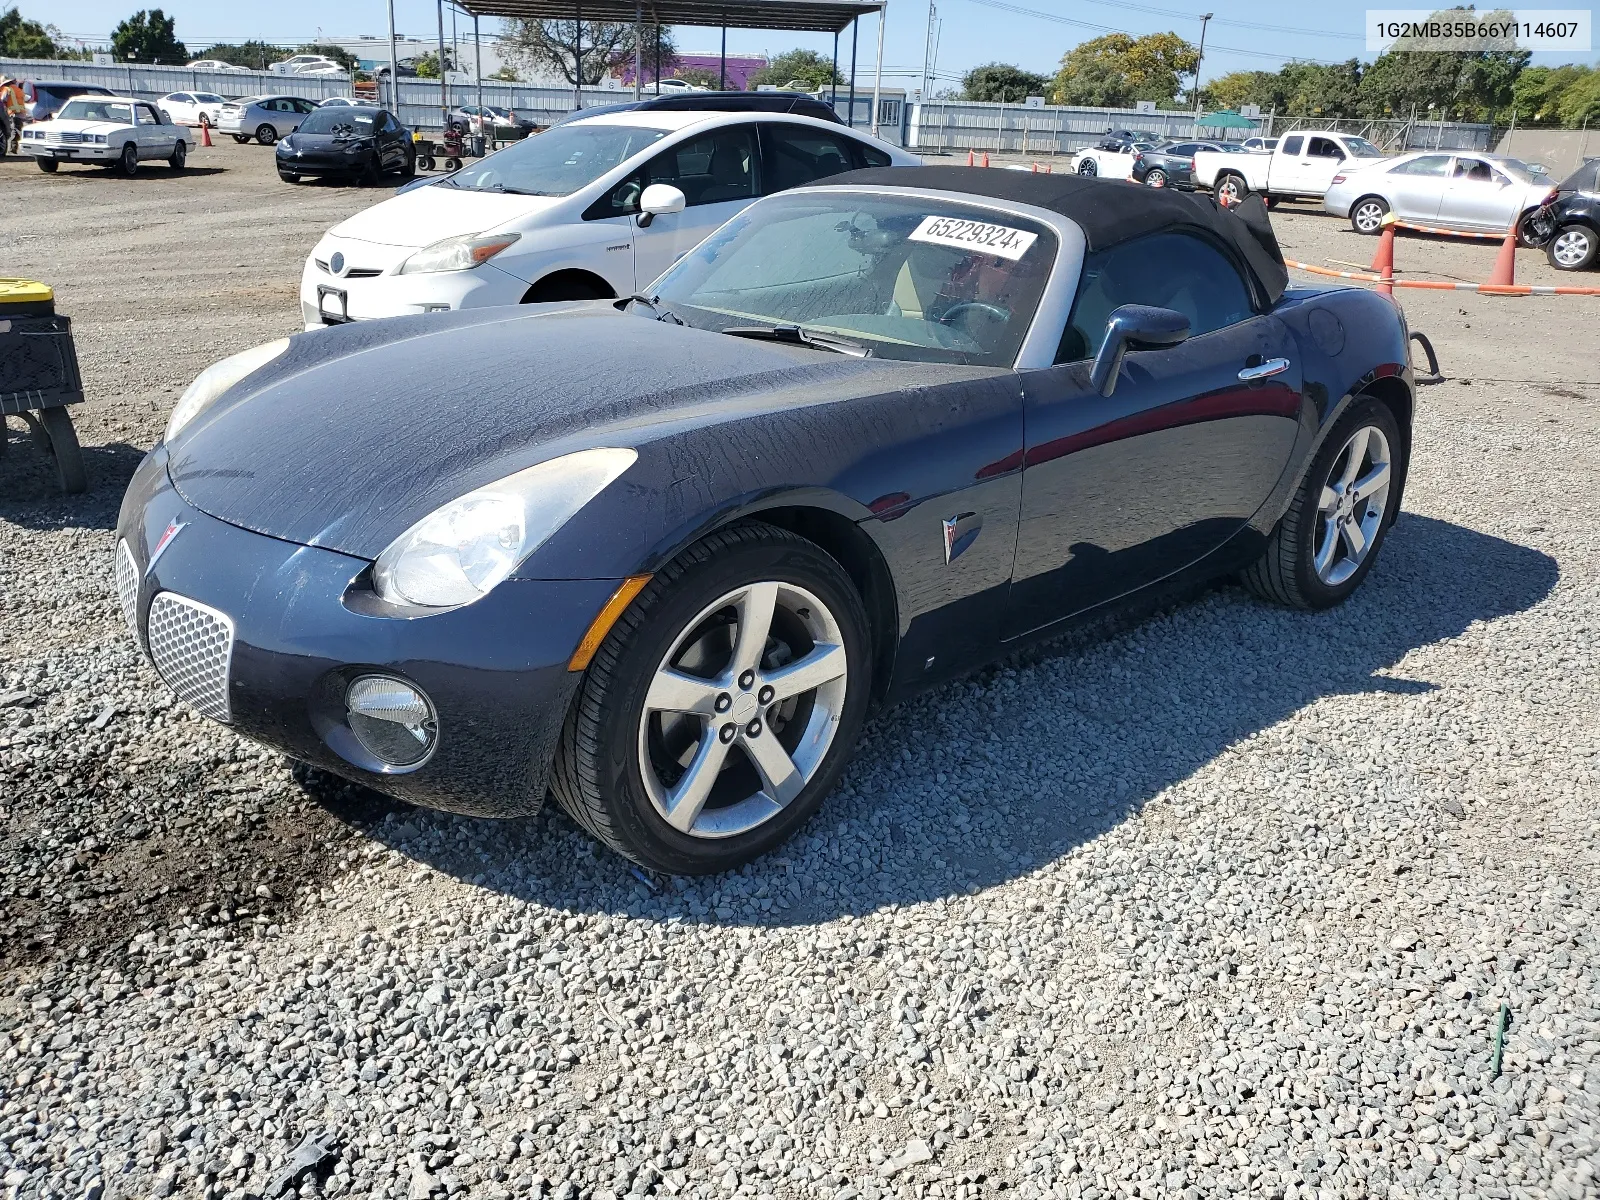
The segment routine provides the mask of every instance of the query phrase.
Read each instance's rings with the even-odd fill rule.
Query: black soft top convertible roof
[[[1040,174],[999,169],[924,166],[864,169],[820,179],[807,186],[870,185],[946,191],[1026,204],[1060,213],[1077,224],[1084,233],[1089,250],[1098,251],[1147,234],[1184,227],[1200,230],[1233,247],[1258,281],[1269,302],[1276,303],[1288,284],[1288,275],[1264,205],[1254,194],[1233,209],[1223,209],[1210,197],[1069,173]]]

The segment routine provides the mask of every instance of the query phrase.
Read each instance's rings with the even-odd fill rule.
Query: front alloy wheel
[[[1372,235],[1380,232],[1389,207],[1381,198],[1367,197],[1359,201],[1351,210],[1350,218],[1353,229],[1359,234]]]
[[[1547,259],[1557,270],[1572,271],[1583,269],[1595,261],[1600,240],[1595,231],[1587,227],[1574,225],[1561,229],[1547,244]]]
[[[785,840],[815,811],[842,769],[864,718],[870,680],[867,622],[859,595],[844,568],[813,543],[773,526],[751,523],[710,534],[661,570],[620,619],[596,654],[568,716],[551,786],[562,807],[596,837],[645,867],[673,874],[703,874],[735,868]]]
[[[1081,174],[1091,176],[1096,176],[1098,172],[1097,162],[1092,158],[1085,158],[1080,161],[1076,171]]]
[[[1351,435],[1337,457],[1319,496],[1318,513],[1319,522],[1313,565],[1319,579],[1330,587],[1338,587],[1358,571],[1372,551],[1385,516],[1392,478],[1390,445],[1383,430],[1374,425],[1363,425]]]
[[[1157,168],[1149,171],[1144,181],[1146,185],[1155,188],[1165,188],[1168,184],[1168,178],[1164,170]]]

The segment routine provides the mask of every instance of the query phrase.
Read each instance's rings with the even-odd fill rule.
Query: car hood
[[[551,457],[594,446],[631,446],[772,405],[840,398],[886,386],[885,375],[914,387],[923,364],[863,360],[773,343],[756,342],[618,313],[606,302],[523,309],[489,309],[352,324],[296,335],[286,353],[236,386],[182,430],[169,447],[169,471],[175,488],[195,508],[230,523],[285,540],[372,559],[411,524],[457,496]]]
[[[333,227],[331,234],[386,245],[419,248],[449,237],[491,231],[510,222],[542,212],[559,202],[559,198],[537,197],[462,189],[441,183],[399,195],[364,210]]]
[[[46,123],[43,127],[47,133],[55,134],[66,132],[76,132],[82,134],[108,134],[112,132],[132,128],[124,123],[107,121],[64,120],[56,119]]]

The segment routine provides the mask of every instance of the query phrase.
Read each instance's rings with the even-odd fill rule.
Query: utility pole
[[[874,137],[880,136],[879,128],[880,120],[880,102],[887,4],[887,0],[879,8],[879,22],[877,46],[876,68],[873,95],[872,133]]]
[[[400,98],[394,8],[394,0],[389,0],[388,7],[390,64],[391,68],[390,81],[390,101],[395,119],[404,123],[400,110]]]
[[[1194,94],[1194,108],[1196,121],[1201,113],[1201,107],[1200,86],[1206,30],[1207,24],[1214,14],[1208,13],[1200,15],[1200,19],[1202,27],[1195,71]]]
[[[447,132],[450,126],[445,46],[443,22],[443,0],[438,0],[437,6],[438,22],[437,30],[438,44],[438,61],[441,95],[442,130]]]
[[[934,0],[929,0],[927,26],[925,34],[925,55],[921,89],[924,102],[930,98],[932,89],[933,53],[934,34],[937,18],[937,9]]]

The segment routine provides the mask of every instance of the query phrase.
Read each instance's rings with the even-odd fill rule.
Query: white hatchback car
[[[227,102],[221,95],[210,92],[173,92],[157,101],[157,106],[168,114],[176,124],[187,126],[217,126],[222,107]]]
[[[141,161],[165,160],[174,172],[184,170],[190,139],[187,131],[167,120],[151,102],[129,97],[92,95],[70,98],[51,121],[33,123],[22,131],[19,143],[21,152],[33,156],[41,171],[53,174],[62,162],[81,162],[118,167],[124,175],[134,176]]]
[[[859,167],[919,165],[918,157],[837,124],[792,115],[631,110],[570,121],[477,161],[437,182],[407,191],[341,222],[320,240],[305,263],[300,296],[305,327],[439,310],[624,296],[644,287],[702,239],[759,197]]]

